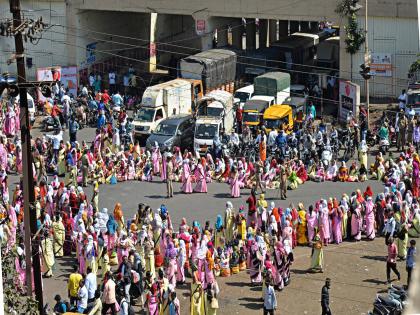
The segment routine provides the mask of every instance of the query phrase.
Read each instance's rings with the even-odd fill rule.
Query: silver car
[[[193,117],[191,115],[182,114],[178,115],[172,116],[160,122],[156,128],[149,137],[146,142],[146,146],[149,150],[157,143],[161,151],[170,150],[176,146],[181,148],[182,150],[187,149],[191,149],[192,147],[194,136],[194,127],[195,125]]]

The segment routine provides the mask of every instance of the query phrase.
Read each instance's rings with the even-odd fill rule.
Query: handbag
[[[213,309],[217,309],[219,308],[218,299],[214,297],[213,297],[211,301],[211,308]]]

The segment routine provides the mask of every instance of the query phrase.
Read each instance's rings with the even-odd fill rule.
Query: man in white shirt
[[[114,71],[112,69],[109,73],[109,88],[111,93],[115,93],[116,81],[116,75]]]
[[[278,135],[277,129],[273,128],[269,133],[267,142],[267,146],[270,147],[274,146],[276,145],[275,141]]]
[[[95,292],[97,288],[97,280],[96,275],[92,272],[92,268],[91,267],[87,267],[87,275],[85,279],[85,285],[88,292],[88,303],[90,303],[94,301],[95,299]]]
[[[393,215],[393,214],[392,210],[388,215],[388,219],[384,227],[383,232],[385,235],[385,243],[387,244],[389,238],[392,237],[393,237],[395,230],[396,226],[396,222]]]
[[[78,313],[79,313],[83,314],[85,309],[87,308],[88,300],[88,293],[87,289],[85,285],[85,281],[83,279],[80,281],[78,295],[79,301],[78,299],[77,309]]]
[[[407,90],[403,89],[400,96],[398,98],[399,104],[399,108],[405,110],[405,109],[407,102],[407,96],[406,91]]]

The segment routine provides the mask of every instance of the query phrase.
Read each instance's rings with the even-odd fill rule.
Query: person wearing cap
[[[166,182],[167,194],[167,198],[172,198],[173,196],[173,170],[172,155],[171,153],[167,153],[166,156],[166,165],[165,169],[166,175]]]
[[[398,119],[398,130],[397,135],[398,133],[397,146],[397,150],[400,151],[400,148],[403,152],[405,150],[406,140],[406,132],[407,130],[408,120],[404,113],[404,110],[402,109],[401,108],[400,113]]]
[[[321,299],[322,315],[331,315],[332,313],[330,307],[329,293],[330,287],[330,282],[331,282],[330,278],[326,278],[325,284],[322,288],[321,295]]]

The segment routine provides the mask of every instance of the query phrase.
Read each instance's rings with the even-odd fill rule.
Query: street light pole
[[[365,0],[365,58],[365,64],[367,64],[370,66],[369,46],[368,39],[368,0]],[[370,104],[369,100],[370,96],[369,85],[369,80],[365,80],[366,100],[367,121],[368,128],[369,130],[370,122]]]
[[[20,118],[22,151],[23,173],[24,218],[25,234],[26,273],[27,289],[27,295],[32,296],[32,267],[34,282],[36,299],[38,303],[38,309],[41,315],[44,307],[43,300],[42,283],[38,237],[31,240],[33,234],[37,231],[36,212],[33,206],[35,202],[32,162],[31,142],[29,118],[27,95],[27,90],[25,86],[26,80],[25,64],[23,40],[21,32],[16,32],[14,36],[15,40],[16,58],[20,99]],[[16,30],[22,23],[20,5],[20,0],[10,0],[10,10],[13,15],[13,26]]]

